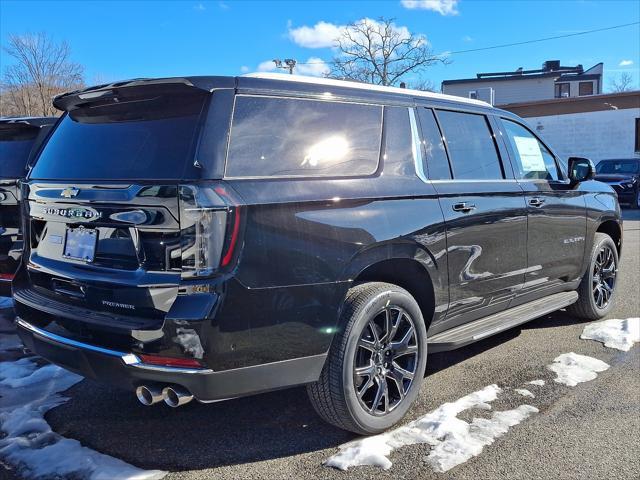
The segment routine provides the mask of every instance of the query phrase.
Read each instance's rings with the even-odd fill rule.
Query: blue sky
[[[269,60],[276,58],[294,58],[301,62],[330,61],[335,52],[325,44],[333,31],[350,22],[363,18],[394,17],[397,26],[425,35],[435,53],[463,50],[540,38],[611,26],[640,20],[640,1],[586,0],[553,1],[411,0],[367,1],[175,1],[0,1],[0,40],[4,46],[9,35],[43,31],[71,44],[74,60],[86,66],[87,83],[92,83],[137,77],[205,74],[234,74],[270,67]],[[438,86],[442,80],[469,77],[481,72],[539,68],[545,59],[560,59],[563,65],[583,64],[587,68],[601,61],[605,63],[605,89],[612,77],[625,71],[633,75],[635,87],[640,89],[640,28],[636,25],[620,29],[552,41],[486,51],[452,55],[450,64],[430,67],[423,75]],[[303,68],[303,73],[317,73],[323,66],[317,63]],[[3,51],[0,55],[0,66],[4,68],[12,61]]]

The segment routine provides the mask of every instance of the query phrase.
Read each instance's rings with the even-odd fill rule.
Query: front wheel
[[[385,283],[371,282],[358,285],[349,290],[343,306],[340,323],[342,330],[336,334],[319,381],[308,386],[308,394],[315,409],[324,420],[340,428],[360,434],[374,434],[382,432],[400,421],[417,396],[424,376],[427,352],[425,324],[418,304],[407,291],[395,285]]]
[[[592,248],[589,267],[582,280],[578,289],[579,299],[567,309],[576,316],[590,320],[600,319],[607,315],[612,308],[617,284],[618,260],[618,254],[616,246],[611,237],[603,233],[595,233],[594,243]]]

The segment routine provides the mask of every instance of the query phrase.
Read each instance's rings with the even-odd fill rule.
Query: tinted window
[[[438,111],[438,117],[446,142],[451,162],[454,179],[503,179],[503,174],[496,146],[486,117],[482,115],[445,111]]]
[[[428,173],[428,177],[433,180],[444,179],[451,179],[451,174],[443,140],[432,109],[419,108],[419,115],[423,137],[423,141],[426,153],[425,164],[425,168]]]
[[[606,174],[633,174],[640,173],[640,160],[605,160],[607,161],[602,161],[596,166],[597,173]]]
[[[382,107],[369,105],[327,102],[312,100],[239,96],[236,100],[225,176],[234,177],[290,176],[353,176],[371,174],[376,171],[380,152]]]
[[[404,107],[385,107],[384,119],[385,127],[385,140],[384,153],[385,171],[401,175],[413,173],[412,140],[408,109]]]
[[[0,178],[12,178],[16,179],[25,175],[25,168],[29,155],[39,132],[39,128],[19,125],[13,126],[3,125],[0,129]]]
[[[559,176],[558,169],[554,157],[548,150],[529,130],[518,124],[508,120],[503,120],[503,124],[513,152],[516,160],[516,177],[523,179],[533,179],[558,180]]]
[[[180,179],[186,167],[193,164],[193,145],[198,121],[205,99],[202,95],[174,95],[170,96],[157,96],[150,99],[77,108],[66,114],[41,152],[29,177],[43,179],[97,179],[101,180],[136,179]]]

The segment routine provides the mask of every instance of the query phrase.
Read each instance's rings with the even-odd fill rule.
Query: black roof
[[[286,94],[290,92],[316,94],[320,93],[333,95],[335,99],[341,97],[384,100],[395,103],[415,103],[416,99],[427,99],[437,103],[454,103],[477,109],[490,109],[494,108],[485,102],[435,93],[341,81],[292,75],[266,73],[244,76],[197,76],[154,78],[140,78],[98,85],[62,94],[55,97],[53,103],[56,108],[67,111],[86,103],[90,103],[100,98],[106,98],[123,93],[129,88],[134,89],[151,88],[158,92],[175,93],[186,93],[200,90],[208,92],[218,89],[234,88],[241,92],[245,90],[260,91]]]

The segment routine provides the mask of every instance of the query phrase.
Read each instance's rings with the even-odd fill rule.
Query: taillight
[[[183,278],[204,277],[213,275],[221,269],[231,266],[236,256],[239,239],[241,223],[241,211],[236,196],[224,186],[220,185],[203,184],[205,185],[180,185],[181,261]]]

